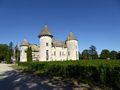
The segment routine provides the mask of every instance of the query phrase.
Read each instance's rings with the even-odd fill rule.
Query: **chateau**
[[[28,47],[31,47],[32,51],[32,60],[35,61],[57,61],[72,60],[77,60],[79,59],[78,46],[78,41],[75,37],[73,33],[71,31],[70,33],[66,40],[65,41],[61,41],[57,39],[55,39],[51,33],[49,31],[47,25],[45,25],[43,29],[40,33],[38,37],[39,37],[39,41],[40,43],[39,45],[33,44],[29,44],[27,40],[25,38],[22,42],[20,46],[20,62],[26,62],[27,60],[27,54],[26,52]]]

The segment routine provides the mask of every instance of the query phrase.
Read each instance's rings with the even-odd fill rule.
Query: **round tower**
[[[26,39],[24,39],[21,44],[20,47],[20,62],[27,62],[27,53],[26,52],[29,45]]]
[[[79,59],[78,48],[78,42],[73,33],[71,31],[66,41],[67,49],[67,59],[70,60],[78,60]]]
[[[43,29],[39,35],[40,45],[40,59],[38,60],[43,61],[49,61],[53,58],[51,56],[52,50],[52,36],[53,38],[52,34],[48,31],[48,28],[46,24]]]

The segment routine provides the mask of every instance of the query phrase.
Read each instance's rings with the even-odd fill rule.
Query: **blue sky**
[[[51,33],[57,38],[61,40],[65,40],[70,32],[73,32],[78,40],[79,40],[79,50],[82,51],[82,50],[90,47],[90,45],[95,45],[97,49],[98,53],[99,52],[103,49],[108,48],[106,49],[120,51],[120,0],[0,0],[0,43],[8,43],[11,41],[15,44],[19,45],[21,41],[25,38],[31,43],[34,43],[39,44],[39,40],[38,35],[41,30],[45,24],[47,24]]]

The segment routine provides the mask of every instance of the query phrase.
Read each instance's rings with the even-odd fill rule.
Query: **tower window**
[[[64,52],[62,52],[62,56],[64,56]]]
[[[56,56],[56,51],[54,51],[54,56]]]
[[[46,47],[47,46],[50,44],[46,43]]]
[[[49,53],[48,55],[49,51],[47,49],[46,51],[46,60],[50,59],[49,58]]]
[[[77,50],[76,53],[76,60],[78,56]]]
[[[60,52],[60,57],[61,55],[61,50]]]

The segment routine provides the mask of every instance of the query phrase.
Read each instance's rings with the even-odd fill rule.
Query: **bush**
[[[65,78],[72,78],[77,79],[82,81],[86,81],[92,83],[101,85],[110,86],[113,88],[118,89],[120,89],[120,84],[119,86],[120,80],[120,61],[114,60],[80,60],[78,61],[59,61],[43,62],[39,62],[19,63],[20,66],[27,67],[27,70],[30,71],[39,71],[39,73],[49,76],[57,76]]]

